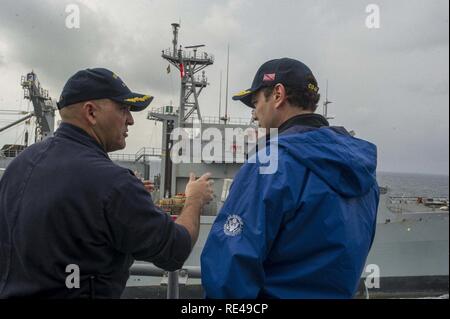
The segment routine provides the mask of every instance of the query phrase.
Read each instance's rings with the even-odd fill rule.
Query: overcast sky
[[[329,84],[329,114],[336,117],[331,123],[355,131],[358,137],[376,143],[379,152],[378,171],[449,174],[449,4],[447,0],[324,1],[211,0],[127,0],[78,1],[44,0],[0,0],[0,110],[27,110],[29,103],[24,99],[19,78],[34,69],[42,85],[56,101],[67,79],[79,69],[91,67],[106,67],[116,72],[133,91],[155,95],[151,108],[179,102],[179,74],[173,70],[170,74],[165,73],[168,63],[161,58],[161,50],[171,47],[172,35],[171,22],[182,22],[178,41],[182,46],[205,44],[205,51],[215,56],[215,63],[206,69],[210,84],[199,97],[202,115],[218,116],[220,71],[224,72],[222,98],[225,94],[226,49],[230,45],[229,98],[229,116],[250,118],[250,110],[240,103],[231,101],[232,94],[249,87],[256,71],[261,64],[272,58],[289,57],[300,59],[311,68],[319,82],[323,103],[327,79]],[[125,153],[134,153],[142,147],[160,147],[160,125],[146,119],[146,111],[135,116],[136,123],[130,130]],[[80,29],[68,29],[65,25],[67,4],[77,4],[80,9]],[[380,28],[366,28],[366,6],[372,3],[377,4],[380,10]],[[0,144],[21,142],[25,124],[0,134]],[[0,127],[18,117],[0,113]]]

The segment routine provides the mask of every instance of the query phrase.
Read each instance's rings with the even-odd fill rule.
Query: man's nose
[[[127,118],[127,125],[131,125],[130,126],[134,124],[134,120],[132,115],[130,111],[128,111]]]

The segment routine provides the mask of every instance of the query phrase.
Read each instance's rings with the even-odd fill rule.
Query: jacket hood
[[[336,192],[346,197],[357,197],[366,194],[376,182],[377,149],[375,145],[369,142],[353,137],[343,127],[324,127],[316,129],[307,128],[303,126],[294,126],[278,136],[278,143],[280,150],[284,149],[292,156],[313,172],[323,180]]]

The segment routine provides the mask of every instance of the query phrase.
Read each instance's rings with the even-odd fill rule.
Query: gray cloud
[[[337,116],[331,123],[355,130],[359,136],[377,144],[379,152],[379,169],[390,171],[416,171],[448,174],[448,101],[449,97],[448,80],[448,0],[376,1],[380,8],[381,29],[368,29],[365,25],[367,2],[356,0],[341,2],[330,0],[290,0],[278,1],[275,6],[270,0],[250,1],[224,0],[211,2],[189,0],[155,1],[133,0],[124,5],[123,1],[55,1],[23,1],[3,0],[0,15],[0,88],[15,88],[10,79],[30,69],[36,70],[44,86],[56,97],[67,78],[78,69],[95,66],[104,66],[117,72],[133,90],[155,95],[153,106],[179,102],[179,75],[173,67],[170,74],[166,73],[167,62],[161,59],[161,50],[171,47],[172,33],[170,23],[181,21],[179,42],[183,45],[206,44],[205,50],[216,57],[214,65],[206,69],[210,86],[202,92],[200,99],[203,115],[217,115],[220,72],[223,80],[222,97],[225,93],[226,47],[230,44],[229,94],[248,88],[258,67],[268,59],[285,56],[298,58],[310,66],[318,79],[323,99],[325,95],[325,82],[329,81],[330,114]],[[138,115],[135,127],[131,129],[127,152],[133,152],[143,146],[158,146],[160,133],[159,127],[148,121],[143,113]],[[64,27],[65,5],[72,2],[79,3],[81,11],[81,30],[69,30]],[[250,109],[229,99],[228,109],[231,116],[249,117]],[[0,99],[8,99],[9,92],[2,91]]]
[[[49,81],[49,86],[60,87],[64,84],[61,80],[67,78],[76,70],[96,64],[101,50],[107,50],[110,45],[110,37],[106,36],[112,25],[100,15],[96,15],[85,6],[80,5],[81,17],[81,29],[69,29],[65,27],[65,20],[66,16],[65,9],[67,2],[61,1],[13,1],[7,0],[2,2],[2,9],[0,16],[2,23],[2,28],[6,38],[11,45],[11,55],[23,65],[44,74]]]

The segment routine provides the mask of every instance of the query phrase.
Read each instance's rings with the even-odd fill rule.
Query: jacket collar
[[[278,130],[278,134],[280,134],[292,127],[300,125],[301,126],[305,126],[313,128],[318,128],[326,126],[329,126],[329,122],[322,115],[314,113],[309,113],[307,114],[303,114],[297,115],[289,119],[279,126]]]
[[[108,158],[108,155],[100,144],[85,131],[79,127],[72,124],[62,122],[55,133],[55,137],[59,137],[69,139],[90,147],[92,147],[100,151]]]

